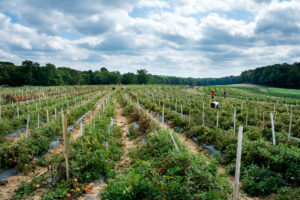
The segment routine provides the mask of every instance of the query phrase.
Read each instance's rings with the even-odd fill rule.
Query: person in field
[[[215,94],[213,90],[211,93],[211,98],[213,99]]]
[[[226,90],[224,90],[224,98],[226,98]]]

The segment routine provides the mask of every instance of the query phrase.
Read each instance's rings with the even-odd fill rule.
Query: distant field
[[[234,85],[229,85],[207,86],[200,86],[196,89],[200,92],[202,92],[208,95],[210,95],[211,91],[215,91],[216,97],[220,97],[223,96],[224,90],[227,92],[227,97],[232,98],[255,100],[263,101],[278,102],[285,103],[286,101],[290,103],[299,103],[300,101],[300,90],[294,89],[274,88],[268,87],[249,84],[238,84]]]
[[[256,93],[261,94],[272,96],[282,97],[295,98],[300,98],[300,90],[294,89],[276,88],[267,87],[255,85],[250,85],[247,84],[243,85],[232,85],[232,87],[242,89]],[[225,87],[227,87],[226,85]]]
[[[294,98],[292,97],[296,98],[300,98],[300,90],[292,89],[275,88],[267,88],[268,92],[273,95],[275,96],[276,95],[280,96],[280,95],[284,96],[288,96]]]

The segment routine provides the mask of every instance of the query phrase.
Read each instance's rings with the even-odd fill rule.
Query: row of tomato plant
[[[160,124],[154,120],[150,120],[146,113],[134,103],[131,103],[123,98],[119,100],[124,109],[123,114],[127,116],[131,122],[138,123],[138,127],[131,125],[128,137],[132,139],[136,138],[137,136],[144,137],[144,144],[140,145],[135,149],[131,149],[130,156],[131,162],[129,167],[123,170],[115,176],[109,179],[107,188],[101,196],[101,199],[107,200],[112,199],[128,200],[133,199],[150,199],[148,200],[163,199],[228,199],[231,193],[230,184],[226,177],[217,173],[217,162],[214,158],[208,161],[200,155],[192,155],[180,142],[175,133],[173,136],[181,151],[177,152],[167,130],[160,130]]]
[[[24,137],[19,139],[16,143],[12,144],[8,143],[1,144],[0,149],[0,168],[1,170],[10,168],[14,168],[19,171],[27,173],[34,170],[35,164],[32,160],[33,160],[35,156],[39,156],[49,151],[50,143],[62,135],[61,112],[59,112],[56,119],[51,121],[47,124],[39,128],[35,128],[31,129],[28,138]],[[66,115],[68,120],[67,126],[73,125],[78,118],[88,111],[92,109],[97,101],[107,93],[105,92],[99,93],[97,95],[90,99],[90,101],[85,104],[83,104],[67,113]]]
[[[73,112],[75,112],[76,108],[86,103],[91,99],[92,99],[100,93],[98,90],[97,92],[89,94],[87,94],[81,97],[78,97],[83,101],[78,101],[75,104],[76,100],[72,99],[71,100],[67,100],[63,98],[57,99],[55,104],[50,105],[50,104],[46,105],[41,109],[37,111],[33,111],[29,112],[30,119],[29,120],[28,128],[31,129],[40,129],[38,128],[47,124],[47,115],[46,111],[48,110],[48,116],[49,122],[56,119],[59,113],[62,109],[68,113],[72,111]],[[15,118],[10,120],[6,119],[0,122],[0,129],[2,132],[2,134],[6,134],[10,132],[18,130],[22,127],[24,127],[20,130],[25,132],[26,128],[25,129],[24,126],[26,127],[28,118],[24,115],[19,118],[15,117]],[[3,143],[8,143],[10,144],[11,139],[10,141],[11,136],[6,136],[8,137],[2,137],[0,140],[0,148]],[[55,113],[56,111],[56,115],[55,117]],[[39,122],[39,127],[38,125]]]
[[[42,99],[48,97],[52,97],[66,95],[77,95],[77,96],[85,94],[94,92],[100,89],[103,89],[103,86],[54,86],[44,87],[36,86],[34,87],[25,87],[5,88],[1,88],[0,93],[0,104],[3,105],[8,106],[12,105],[10,104],[27,102],[28,103],[33,102],[36,100]]]
[[[111,120],[115,113],[113,97],[112,99],[111,97],[105,107],[105,111],[100,110],[95,116],[93,123],[85,124],[82,136],[73,141],[71,139],[68,143],[68,155],[70,175],[69,181],[66,177],[66,171],[65,158],[62,154],[56,155],[47,160],[44,164],[51,166],[52,170],[49,176],[45,176],[35,179],[29,183],[24,183],[20,186],[14,199],[21,199],[27,196],[33,195],[37,189],[43,188],[42,199],[75,199],[84,193],[88,193],[92,187],[91,181],[97,181],[102,177],[108,178],[114,175],[114,167],[116,162],[120,159],[122,152],[122,143],[121,139],[122,133],[120,127],[114,124],[112,125]],[[48,181],[50,177],[52,181]]]
[[[274,110],[274,104],[259,102],[245,101],[241,101],[230,99],[226,99],[213,99],[213,101],[217,101],[220,103],[219,116],[219,127],[227,131],[228,130],[233,127],[234,119],[233,121],[234,113],[234,109],[236,112],[236,127],[239,125],[247,125],[270,130],[271,126],[270,113],[274,115],[275,132],[288,132],[290,124],[290,117],[292,113],[291,135],[300,138],[300,113],[299,106],[295,106],[292,108],[284,104],[275,105],[275,113]],[[199,124],[203,124],[202,112],[204,103],[204,117],[205,125],[211,127],[215,127],[217,119],[217,110],[210,108],[211,98],[201,95],[194,95],[175,90],[177,87],[170,87],[162,87],[137,89],[140,96],[144,98],[148,98],[148,102],[156,105],[157,109],[161,110],[163,105],[172,110],[176,110],[179,114],[181,110],[182,105],[182,113],[186,115],[192,115],[193,120]]]
[[[47,109],[48,111],[48,115],[49,119],[52,119],[55,113],[55,108],[57,113],[62,109],[66,109],[71,108],[79,104],[80,102],[88,100],[91,97],[97,94],[100,91],[95,91],[92,93],[88,93],[81,96],[74,95],[70,96],[59,96],[43,100],[39,102],[34,103],[25,103],[13,106],[7,107],[3,107],[1,112],[0,129],[0,136],[4,136],[21,129],[26,127],[28,118],[28,114],[30,116],[29,123],[29,128],[37,127],[38,119],[39,114],[39,120],[40,124],[47,121]],[[17,108],[19,108],[19,117],[17,114]]]
[[[248,194],[256,196],[267,195],[280,192],[289,190],[292,197],[299,193],[300,173],[300,167],[299,163],[300,157],[299,142],[290,140],[286,137],[287,133],[276,133],[277,145],[272,145],[270,138],[271,137],[270,126],[263,128],[249,126],[244,128],[244,134],[242,152],[242,156],[241,177],[244,189]],[[219,161],[227,167],[229,173],[233,174],[234,170],[236,154],[237,137],[232,131],[232,119],[230,125],[223,123],[228,126],[227,133],[221,126],[218,128],[212,125],[200,125],[199,118],[203,111],[195,106],[190,110],[193,112],[198,111],[198,115],[191,118],[191,123],[188,118],[180,115],[169,109],[168,102],[164,102],[165,106],[164,112],[165,114],[165,119],[170,121],[172,126],[177,126],[183,129],[188,137],[196,137],[200,143],[214,146],[226,156],[224,157],[218,157]],[[133,98],[143,104],[148,109],[162,115],[162,108],[157,104],[153,103],[153,99],[144,91],[139,93],[139,89],[133,88],[134,92],[130,93]],[[216,113],[208,108],[204,111]],[[170,108],[174,108],[174,101]],[[222,124],[222,115],[219,122]],[[191,113],[187,110],[183,113]],[[159,94],[157,97],[161,97]]]

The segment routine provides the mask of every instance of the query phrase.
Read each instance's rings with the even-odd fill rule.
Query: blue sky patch
[[[9,12],[4,12],[4,14],[10,18],[12,23],[18,23],[19,22],[18,17],[15,13]]]

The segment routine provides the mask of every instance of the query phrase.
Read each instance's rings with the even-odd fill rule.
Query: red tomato
[[[93,186],[89,185],[87,187],[89,190],[93,188],[91,187]]]

